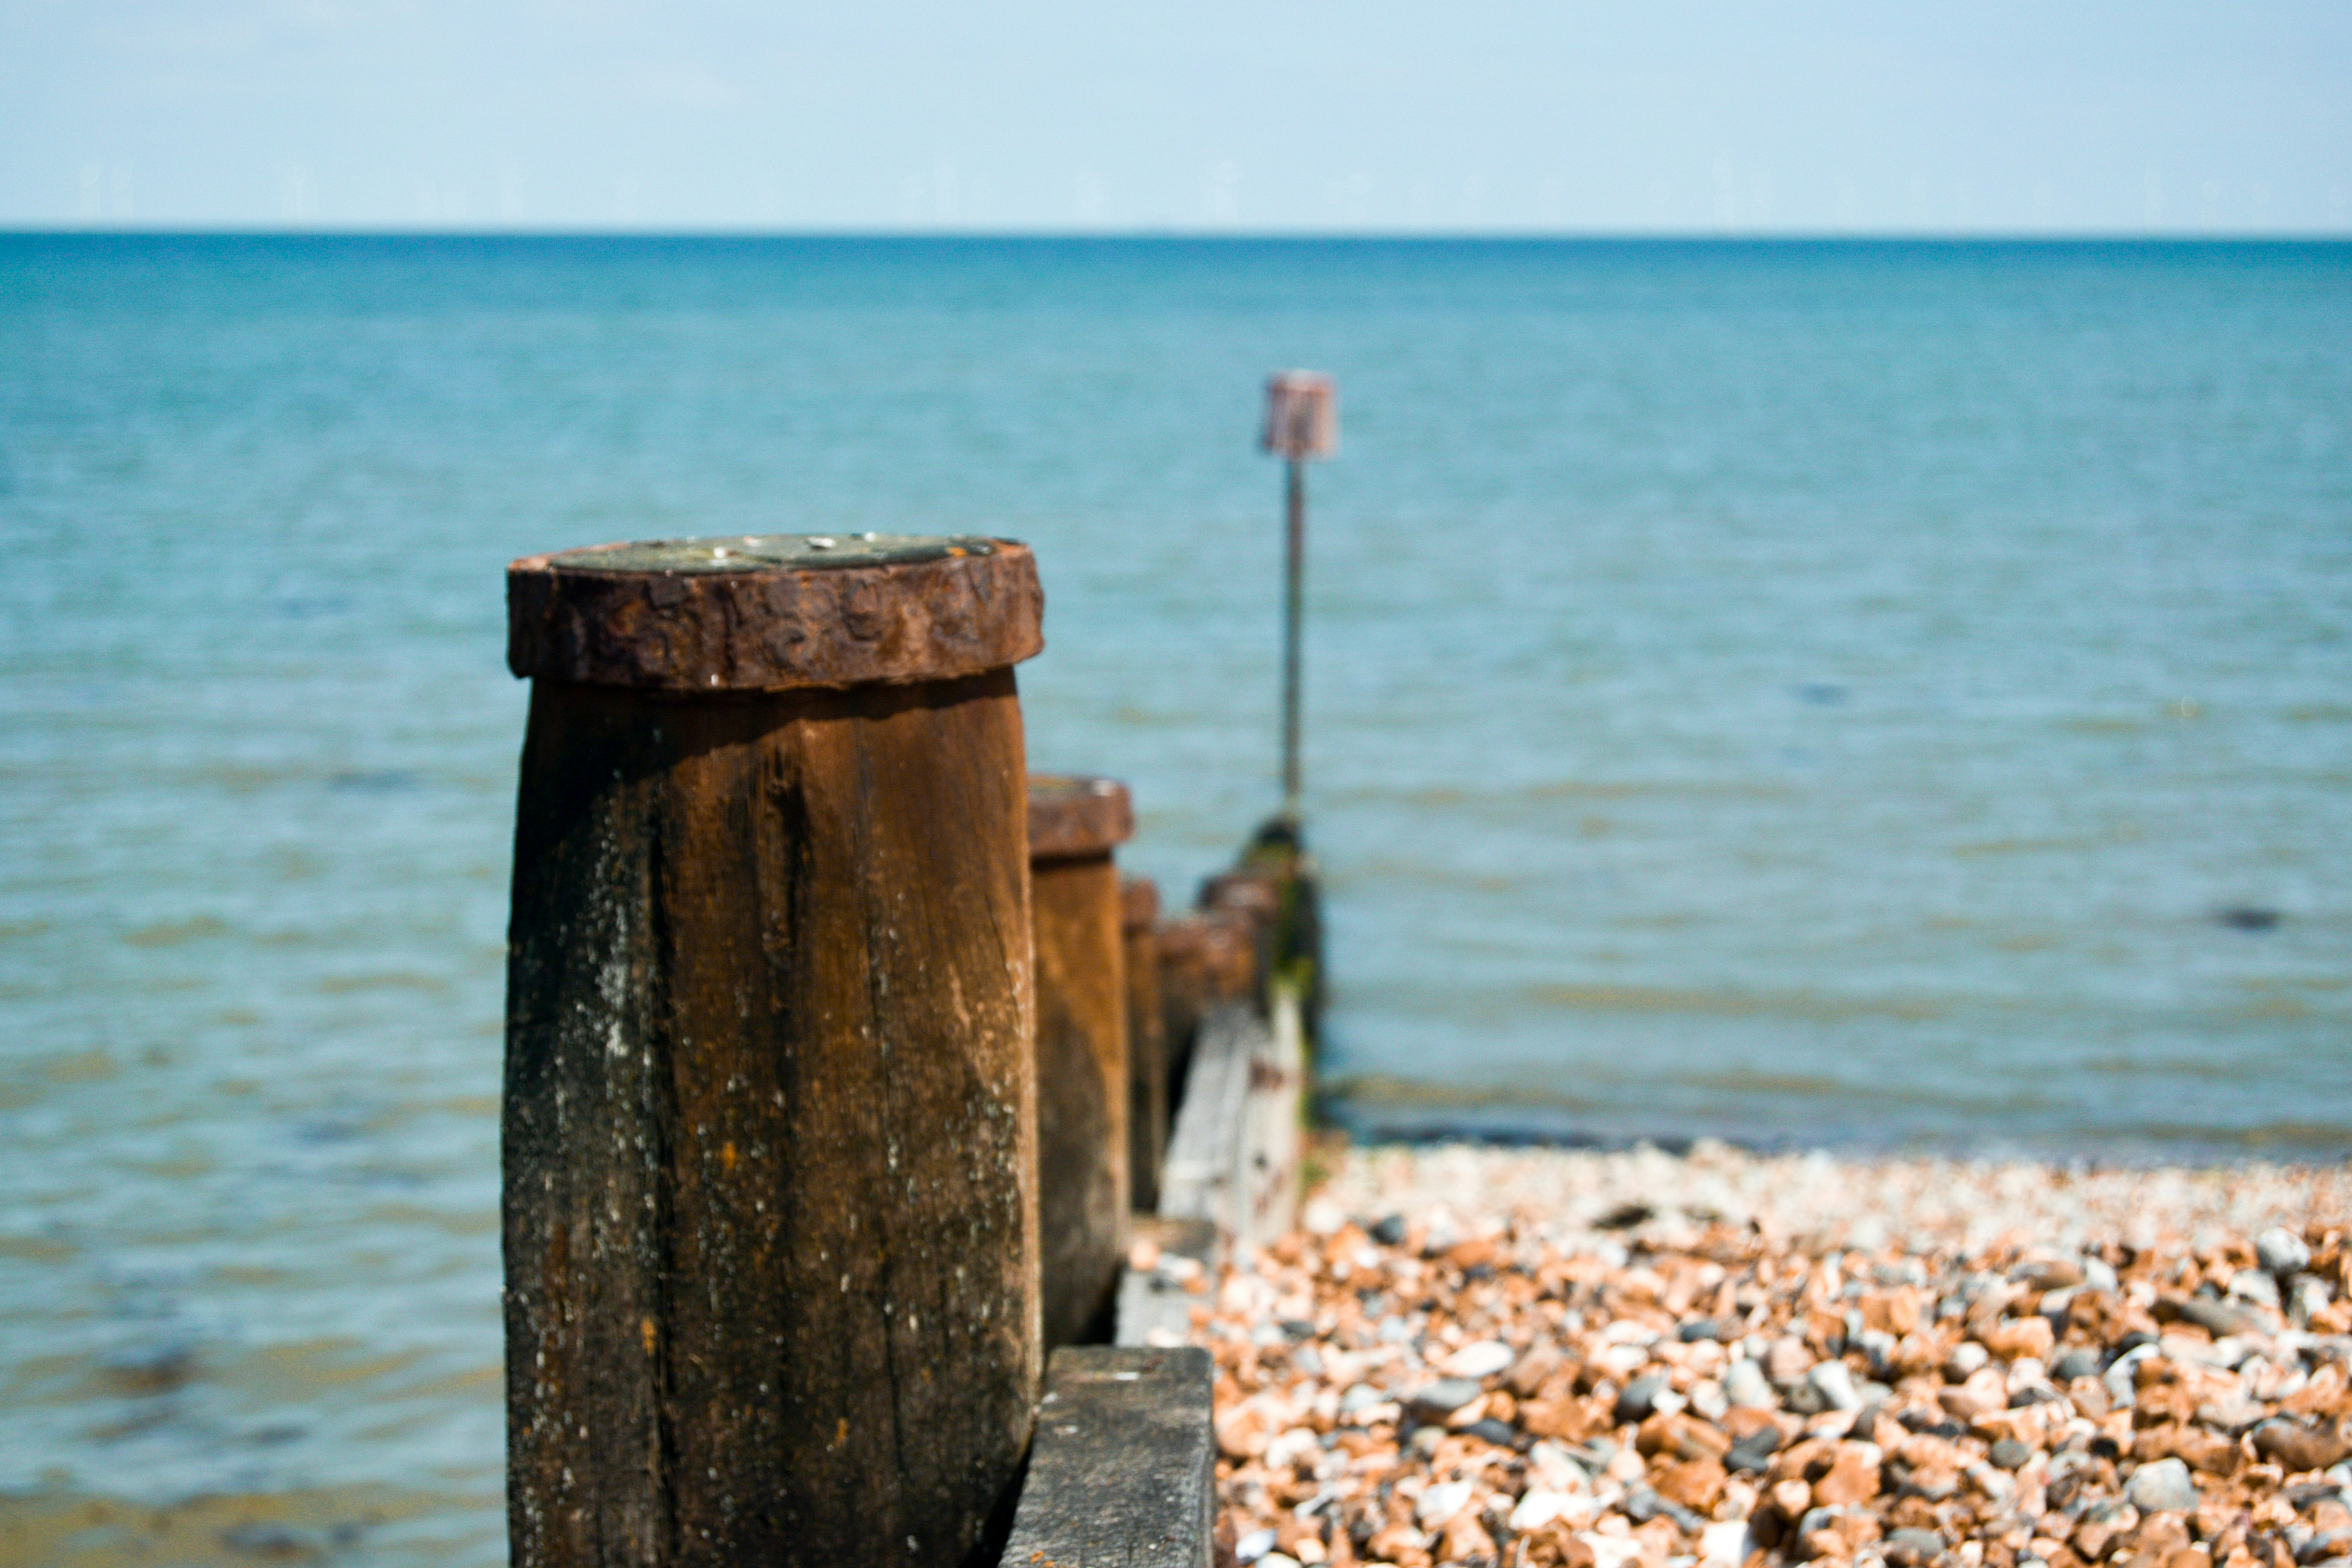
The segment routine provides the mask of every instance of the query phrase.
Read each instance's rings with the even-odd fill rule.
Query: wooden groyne
[[[1287,818],[1271,826],[1188,914],[1162,920],[1149,885],[1120,883],[1112,855],[1133,826],[1126,789],[1108,780],[1030,778],[1013,666],[1041,648],[1042,598],[1028,550],[998,539],[773,536],[603,547],[519,561],[509,569],[510,668],[533,682],[517,818],[503,1121],[510,1553],[518,1565],[891,1563],[923,1567],[1012,1562],[1207,1563],[1211,1495],[1208,1357],[1178,1345],[1210,1264],[1289,1226],[1317,963],[1312,878]]]

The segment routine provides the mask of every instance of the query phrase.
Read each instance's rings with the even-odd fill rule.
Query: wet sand
[[[503,1553],[503,1521],[494,1512],[485,1520],[482,1498],[377,1488],[310,1489],[263,1493],[207,1493],[159,1505],[61,1490],[0,1495],[0,1563],[55,1568],[125,1568],[131,1564],[172,1564],[183,1568],[237,1568],[258,1563],[324,1563],[384,1561],[443,1562],[475,1558],[495,1546]]]

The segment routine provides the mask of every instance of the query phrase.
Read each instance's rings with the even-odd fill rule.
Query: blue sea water
[[[496,1134],[506,865],[523,694],[502,670],[501,565],[522,552],[626,537],[785,531],[996,531],[1035,544],[1048,591],[1048,652],[1021,673],[1034,765],[1128,778],[1141,816],[1128,861],[1180,902],[1274,805],[1280,474],[1251,447],[1261,376],[1297,364],[1339,378],[1344,449],[1311,474],[1307,810],[1328,886],[1333,1002],[1324,1065],[1355,1128],[2032,1150],[2071,1157],[2343,1156],[2352,1145],[2352,257],[2347,245],[534,239],[6,236],[0,246],[0,1527],[40,1530],[71,1511],[93,1558],[138,1542],[137,1509],[230,1498],[248,1536],[373,1562],[500,1560]]]

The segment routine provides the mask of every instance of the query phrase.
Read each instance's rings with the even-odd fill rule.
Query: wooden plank
[[[1026,1479],[1002,1563],[1011,1568],[1211,1568],[1214,1500],[1211,1357],[1198,1348],[1144,1349],[1102,1345],[1057,1349],[1051,1359]]]
[[[1300,1168],[1299,1113],[1304,1086],[1303,1027],[1298,999],[1288,985],[1276,985],[1270,1021],[1244,1002],[1215,1006],[1204,1020],[1162,1173],[1160,1212],[1165,1217],[1205,1219],[1216,1225],[1223,1248],[1259,1247],[1289,1229],[1295,1219]]]

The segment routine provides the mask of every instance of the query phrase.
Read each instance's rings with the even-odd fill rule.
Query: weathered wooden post
[[[1037,1105],[1040,1242],[1045,1341],[1048,1348],[1082,1339],[1109,1303],[1125,1247],[1129,1198],[1127,995],[1123,973],[1121,895],[1111,850],[1133,833],[1131,805],[1126,786],[1106,779],[1040,776],[1028,781],[1028,826],[1037,1000]]]
[[[1161,921],[1154,932],[1161,990],[1163,1071],[1171,1117],[1183,1101],[1192,1058],[1202,1024],[1218,1004],[1258,994],[1255,942],[1252,927],[1228,911],[1190,913]]]
[[[1121,884],[1121,934],[1127,999],[1129,1079],[1129,1208],[1134,1213],[1150,1213],[1156,1206],[1160,1165],[1164,1156],[1170,1112],[1163,1048],[1164,1026],[1155,927],[1159,911],[1158,888],[1149,880],[1129,878]]]
[[[516,1564],[957,1563],[1008,1520],[1041,1373],[1023,728],[1012,666],[1039,651],[1042,596],[1029,550],[1009,541],[871,537],[755,537],[605,547],[521,560],[509,568],[510,668],[533,680],[515,839],[503,1134],[510,1551]]]

